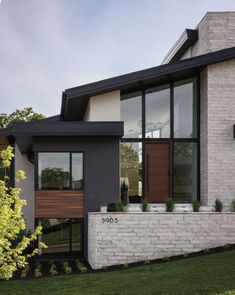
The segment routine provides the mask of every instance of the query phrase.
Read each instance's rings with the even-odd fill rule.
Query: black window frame
[[[42,255],[51,256],[56,256],[61,254],[70,255],[79,254],[78,257],[79,258],[83,258],[84,256],[85,243],[84,234],[85,225],[84,218],[69,218],[71,217],[65,219],[69,219],[69,230],[70,234],[69,243],[69,251],[65,252],[51,253],[42,253],[38,255]],[[80,224],[81,222],[81,250],[79,251],[73,251],[72,244],[72,220],[77,220]],[[43,219],[64,219],[61,217],[57,217],[59,218],[53,217],[42,217],[38,218],[35,218],[35,229],[38,225],[39,227],[39,221]],[[38,248],[40,249],[40,241],[39,236],[36,241],[37,247]],[[41,233],[40,237],[42,235]]]
[[[49,153],[53,154],[60,153],[65,153],[69,154],[69,188],[67,189],[62,189],[65,191],[71,190],[74,191],[83,191],[85,187],[84,176],[84,152],[82,151],[37,151],[34,156],[36,161],[35,162],[35,187],[37,191],[44,191],[49,189],[39,189],[39,180],[38,161],[38,154],[45,153]],[[72,154],[82,154],[82,166],[83,181],[83,185],[81,189],[76,189],[72,188]],[[55,191],[60,189],[51,189],[52,192],[53,190]]]
[[[174,199],[174,178],[173,171],[174,147],[174,143],[179,142],[186,142],[190,143],[195,142],[197,145],[197,200],[200,202],[201,187],[200,182],[200,74],[196,75],[186,76],[180,79],[173,79],[167,80],[161,83],[153,83],[149,85],[143,85],[143,84],[139,87],[125,91],[126,90],[121,91],[121,96],[130,92],[134,92],[138,91],[138,90],[142,92],[142,138],[122,138],[120,142],[137,142],[135,143],[142,142],[142,194],[143,200],[145,197],[145,142],[169,142],[171,146],[170,158],[171,162],[171,176],[170,198]],[[195,81],[196,85],[197,107],[197,125],[196,123],[197,131],[197,137],[193,138],[175,138],[174,135],[174,83],[190,79]],[[150,88],[170,84],[170,138],[145,138],[146,120],[146,98],[145,91]]]

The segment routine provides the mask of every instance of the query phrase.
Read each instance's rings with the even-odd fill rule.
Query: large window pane
[[[72,156],[72,188],[75,189],[82,189],[83,187],[83,154],[81,153],[73,153]]]
[[[197,137],[197,102],[196,83],[196,79],[192,80],[187,80],[175,83],[174,86],[174,138],[193,138]]]
[[[49,247],[45,249],[41,249],[43,255],[44,254],[62,253],[67,252],[77,252],[81,251],[82,247],[82,226],[83,224],[81,220],[77,219],[46,219],[44,218],[39,220],[39,223],[42,227],[42,234],[39,239]]]
[[[173,162],[174,164],[173,168],[174,176],[173,174],[174,186],[174,197],[175,201],[180,202],[190,202],[197,199],[197,143],[189,143],[183,142],[185,143],[174,143],[174,158]]]
[[[69,161],[69,153],[39,153],[38,156],[38,185],[39,189],[46,189],[44,190],[56,189],[60,190],[65,189],[69,189],[70,183],[70,179],[69,181],[70,176]]]
[[[72,228],[72,251],[80,252],[82,249],[82,228],[83,222],[82,224],[81,220],[75,219],[73,219],[71,224]]]
[[[164,86],[152,88],[146,91],[146,125],[145,136],[148,138],[170,138],[170,90],[169,85],[164,85]]]
[[[128,187],[128,191],[129,201],[135,203],[135,202],[139,202],[142,195],[142,143],[122,143],[121,146],[121,183],[125,182],[125,183]]]
[[[129,138],[141,138],[142,136],[142,99],[141,92],[136,92],[130,94],[122,95],[121,100],[121,120],[124,121],[124,137]]]
[[[49,248],[43,249],[42,250],[42,254],[56,253],[69,252],[70,250],[70,224],[69,219],[42,219],[40,220],[40,224],[42,227],[42,231],[43,233],[41,237],[41,241],[45,243],[48,247]]]

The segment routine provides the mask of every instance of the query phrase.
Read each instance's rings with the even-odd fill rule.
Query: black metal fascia
[[[119,121],[115,122],[85,122],[81,121],[75,122],[66,122],[66,121],[54,123],[40,123],[40,121],[37,123],[29,123],[17,124],[9,129],[4,129],[0,130],[0,136],[9,136],[11,135],[19,137],[20,136],[63,136],[112,136],[123,137],[123,122]]]
[[[198,30],[196,30],[186,29],[187,38],[186,40],[177,51],[173,56],[169,62],[169,63],[173,63],[179,61],[184,54],[189,48],[195,44],[198,39]]]

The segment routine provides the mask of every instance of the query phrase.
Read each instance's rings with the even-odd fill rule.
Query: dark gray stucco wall
[[[58,151],[63,152],[67,151],[76,152],[84,152],[84,208],[85,212],[84,229],[84,256],[87,257],[87,213],[90,212],[99,211],[100,206],[113,202],[117,202],[119,198],[120,192],[119,161],[119,137],[48,137],[36,137],[33,142],[33,151],[38,152],[49,152]]]

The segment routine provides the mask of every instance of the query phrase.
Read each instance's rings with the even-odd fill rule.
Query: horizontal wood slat
[[[70,190],[66,191],[48,190],[43,190],[41,191],[35,191],[35,217],[38,218],[80,218],[84,217],[84,191],[75,191]]]

